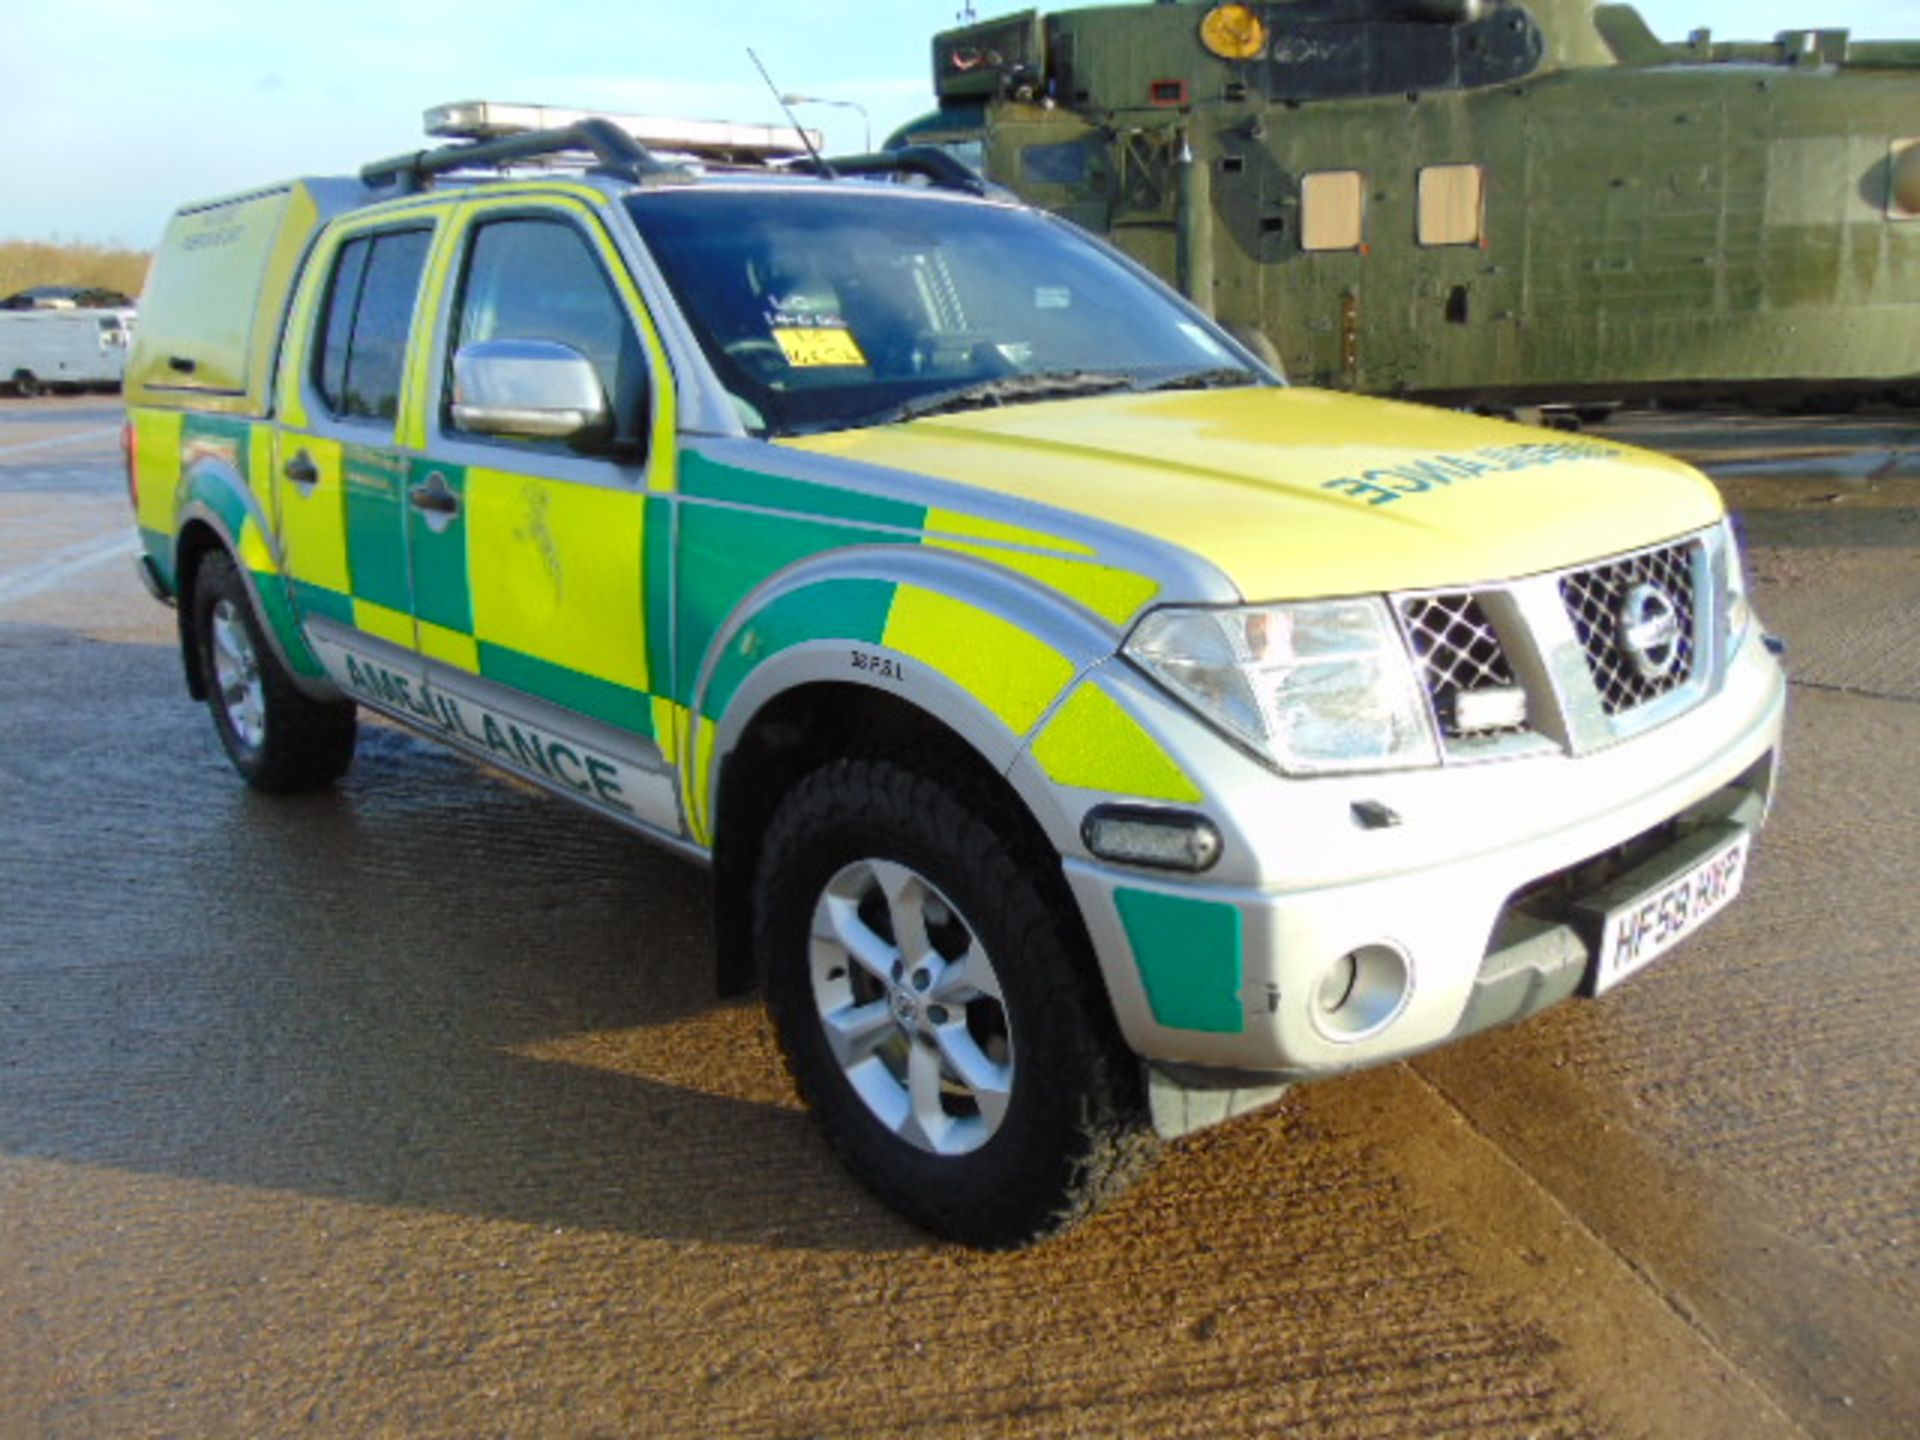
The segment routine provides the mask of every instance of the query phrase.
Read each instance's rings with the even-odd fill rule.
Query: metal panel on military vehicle
[[[1238,331],[1264,333],[1296,380],[1461,401],[1592,400],[1721,393],[1751,398],[1920,393],[1920,45],[1854,42],[1841,30],[1786,31],[1769,43],[1659,42],[1632,7],[1563,0],[1292,0],[1280,3],[1159,3],[1015,15],[940,34],[932,44],[939,109],[894,137],[954,146],[1002,185],[1111,239]]]

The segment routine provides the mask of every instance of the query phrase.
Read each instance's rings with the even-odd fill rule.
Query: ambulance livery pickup
[[[130,479],[151,590],[176,607],[186,676],[241,776],[266,792],[325,786],[347,770],[363,706],[710,864],[722,985],[762,983],[793,1075],[838,1153],[886,1201],[943,1236],[1009,1246],[1058,1230],[1116,1191],[1157,1143],[1269,1101],[1287,1084],[1393,1060],[1616,983],[1666,953],[1736,896],[1774,776],[1785,681],[1748,601],[1733,537],[1713,487],[1675,460],[1457,414],[1289,387],[1195,308],[1073,226],[1004,199],[934,150],[768,165],[741,126],[643,140],[603,116],[519,131],[500,110],[475,104],[431,113],[463,138],[338,179],[303,179],[180,210],[160,250],[128,376]]]

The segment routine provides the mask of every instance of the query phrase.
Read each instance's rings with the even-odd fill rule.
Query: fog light
[[[1106,806],[1091,811],[1083,824],[1082,837],[1088,849],[1100,858],[1157,868],[1197,872],[1210,868],[1218,859],[1224,846],[1217,830],[1204,816],[1135,807]]]
[[[1378,1031],[1399,1013],[1410,992],[1410,971],[1407,960],[1397,949],[1386,945],[1368,945],[1339,957],[1326,968],[1314,993],[1313,1016],[1316,1024],[1330,1039],[1350,1042]]]

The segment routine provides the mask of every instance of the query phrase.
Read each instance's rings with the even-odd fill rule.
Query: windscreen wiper
[[[1177,374],[1163,379],[1139,382],[1133,387],[1140,391],[1155,391],[1244,387],[1263,383],[1263,379],[1258,373],[1243,367],[1214,367]]]
[[[1135,383],[1132,376],[1111,372],[1070,370],[1001,376],[917,397],[889,411],[875,423],[886,423],[949,412],[1089,394],[1129,388]]]

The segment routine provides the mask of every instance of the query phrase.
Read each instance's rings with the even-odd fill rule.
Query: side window
[[[330,410],[337,414],[342,413],[346,384],[346,365],[354,312],[358,304],[371,240],[362,238],[350,241],[342,247],[336,259],[323,321],[323,328],[315,354],[314,381]]]
[[[390,421],[397,415],[402,369],[420,279],[431,240],[431,231],[409,230],[356,238],[343,245],[334,265],[321,333],[314,353],[314,381],[329,410],[338,417]]]
[[[513,218],[480,225],[470,246],[456,322],[453,349],[489,340],[522,339],[550,341],[568,346],[590,361],[615,417],[616,436],[626,441],[644,438],[646,369],[636,328],[584,234],[563,221],[539,218]]]
[[[1484,232],[1485,170],[1482,166],[1471,164],[1454,164],[1425,167],[1418,175],[1418,242],[1424,246],[1468,245],[1481,243]]]
[[[1358,251],[1364,246],[1366,205],[1365,179],[1362,172],[1354,170],[1310,172],[1301,177],[1302,218],[1301,223],[1301,245],[1306,251]]]

